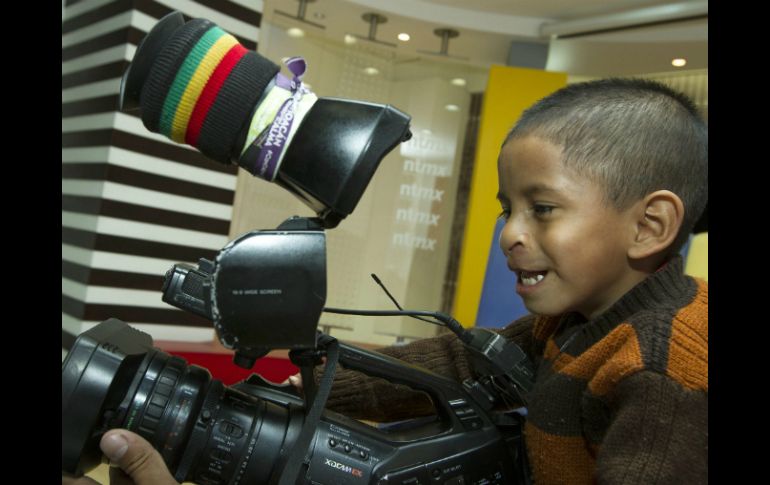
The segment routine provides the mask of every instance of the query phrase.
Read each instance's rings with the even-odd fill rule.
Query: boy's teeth
[[[530,274],[526,275],[522,273],[520,278],[524,286],[531,286],[536,284],[540,282],[544,278],[544,274]]]

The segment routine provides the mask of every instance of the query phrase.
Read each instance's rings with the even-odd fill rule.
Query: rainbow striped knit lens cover
[[[245,140],[245,131],[263,93],[280,69],[276,64],[242,46],[237,39],[206,19],[192,19],[175,31],[156,56],[141,92],[142,121],[148,130],[164,135],[179,143],[186,143],[195,147],[208,157],[222,163],[229,163],[238,157]]]

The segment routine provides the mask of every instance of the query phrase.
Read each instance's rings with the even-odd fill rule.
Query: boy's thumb
[[[178,485],[177,481],[173,478],[159,453],[144,439],[140,436],[127,430],[118,429],[108,431],[102,438],[100,444],[101,450],[110,461],[110,465],[117,465],[134,481],[135,485]]]

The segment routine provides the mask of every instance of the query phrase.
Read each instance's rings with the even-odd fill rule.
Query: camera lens
[[[244,480],[248,483],[264,483],[269,479],[274,467],[280,460],[280,452],[286,445],[288,431],[292,426],[290,414],[286,408],[224,386],[220,380],[212,380],[207,370],[193,365],[188,366],[183,359],[158,351],[154,361],[164,362],[157,375],[150,369],[144,375],[137,394],[133,400],[133,409],[123,427],[134,430],[147,439],[158,449],[178,481],[191,480],[205,485]],[[302,414],[296,414],[296,429],[302,424]]]
[[[248,393],[250,385],[242,384],[237,388],[227,387],[202,367],[187,364],[185,360],[150,347],[141,352],[129,349],[124,335],[97,338],[95,343],[81,336],[63,363],[63,429],[62,433],[63,471],[77,476],[99,464],[98,442],[103,433],[112,428],[125,428],[140,434],[157,449],[178,481],[192,481],[204,485],[231,483],[266,483],[281,467],[304,422],[303,406],[292,401],[264,399]]]

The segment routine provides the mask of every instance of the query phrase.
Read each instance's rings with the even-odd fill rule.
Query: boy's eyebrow
[[[560,192],[558,190],[550,186],[543,184],[534,184],[527,187],[522,191],[525,196],[530,196],[537,193],[551,193],[556,194]]]
[[[523,195],[529,197],[535,194],[543,193],[552,194],[559,194],[560,191],[550,186],[543,184],[536,183],[526,187],[523,191]],[[497,192],[496,198],[501,201],[507,201],[508,199],[506,195],[501,192]]]

